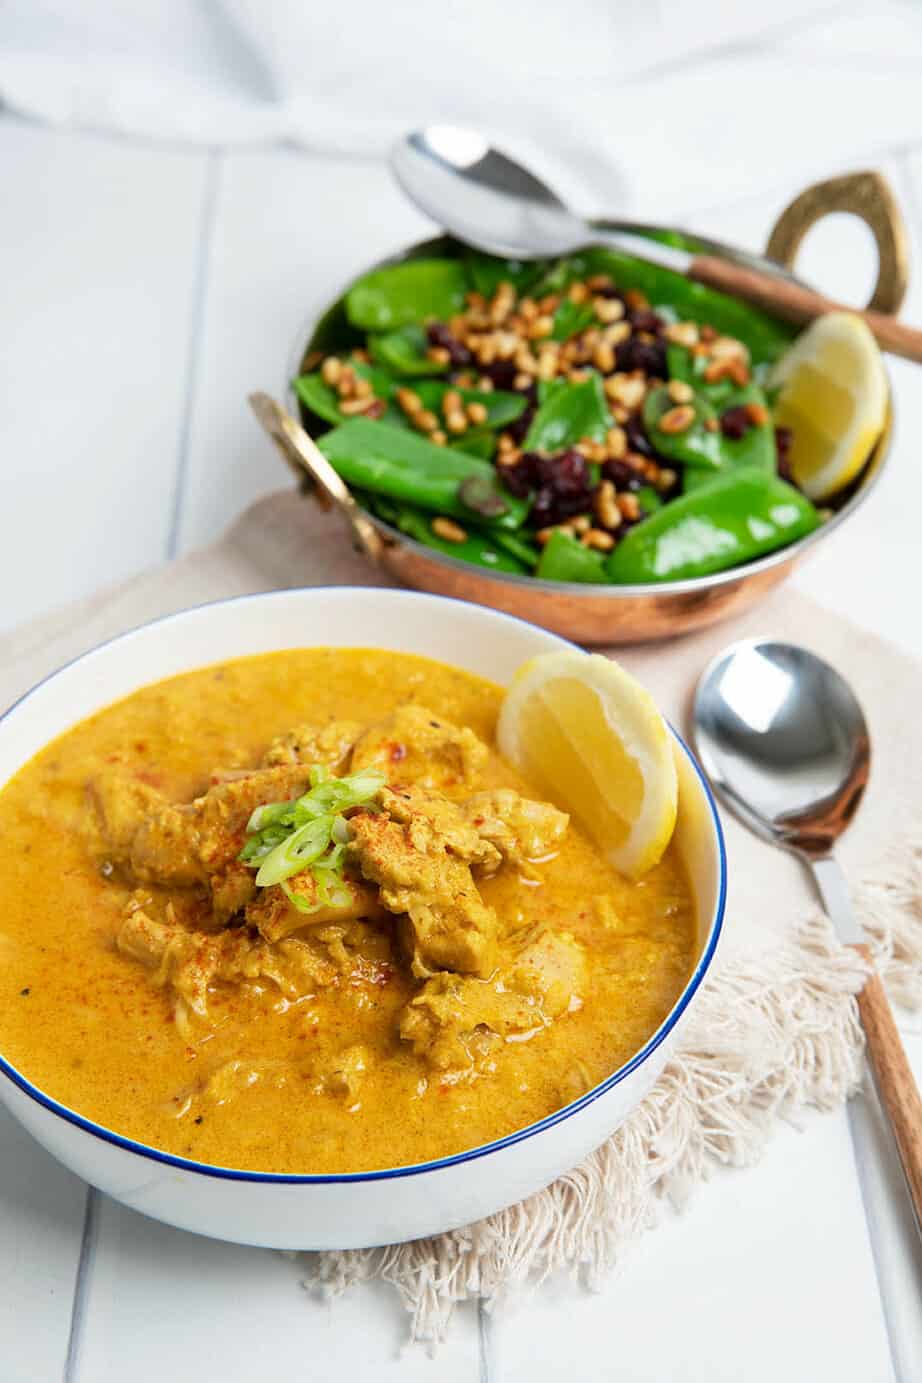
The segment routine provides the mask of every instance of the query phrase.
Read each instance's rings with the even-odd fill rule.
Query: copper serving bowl
[[[357,505],[345,485],[297,425],[264,395],[252,398],[259,418],[308,491],[344,512],[359,547],[382,568],[407,586],[490,606],[535,623],[582,644],[622,644],[661,639],[698,629],[744,610],[779,584],[819,545],[830,540],[865,501],[879,477],[888,454],[892,412],[857,481],[850,486],[829,519],[818,530],[776,552],[733,569],[698,578],[647,585],[592,585],[545,581],[529,576],[492,572],[421,545]],[[690,248],[778,272],[787,273],[807,228],[831,211],[849,211],[865,220],[874,233],[879,253],[879,277],[871,304],[879,310],[896,313],[905,294],[906,278],[899,211],[878,174],[858,174],[810,187],[781,215],[763,257],[679,231]],[[341,295],[299,338],[286,385],[288,401],[296,417],[299,406],[289,381],[304,370],[307,358],[334,343],[344,323]],[[416,243],[372,267],[391,265],[405,259],[442,253],[453,243],[442,237]],[[631,226],[635,230],[675,232],[675,228]]]

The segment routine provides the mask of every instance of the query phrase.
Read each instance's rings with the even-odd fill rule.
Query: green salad
[[[794,329],[751,306],[663,269],[600,247],[555,262],[521,263],[459,249],[453,254],[411,259],[365,274],[325,318],[295,386],[305,422],[331,463],[368,511],[427,547],[495,571],[565,582],[633,584],[692,578],[731,568],[790,544],[818,527],[821,514],[792,481],[787,461],[791,433],[776,425],[768,376],[794,337]]]

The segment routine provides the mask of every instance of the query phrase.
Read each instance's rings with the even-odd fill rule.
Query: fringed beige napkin
[[[391,1248],[309,1256],[309,1284],[332,1292],[373,1276],[393,1283],[411,1314],[413,1338],[431,1340],[443,1334],[455,1304],[473,1295],[494,1301],[510,1289],[567,1267],[591,1282],[609,1267],[623,1245],[654,1220],[656,1203],[665,1193],[678,1203],[718,1165],[743,1165],[757,1159],[776,1121],[807,1105],[829,1109],[847,1097],[860,1078],[862,1041],[853,997],[863,978],[859,960],[838,945],[827,921],[819,915],[799,865],[725,818],[730,866],[728,920],[718,970],[700,995],[678,1049],[654,1089],[617,1133],[578,1168],[529,1200],[463,1230]],[[917,847],[922,753],[922,668],[892,647],[816,605],[789,587],[735,621],[670,644],[618,651],[617,657],[649,687],[672,722],[682,727],[697,676],[719,647],[745,635],[768,634],[808,645],[827,658],[853,682],[870,722],[874,759],[867,799],[842,844],[842,861],[856,885],[856,903],[893,998],[909,1008],[922,1004],[922,854]],[[379,575],[352,551],[339,523],[291,492],[257,502],[218,543],[0,640],[0,702],[7,703],[54,667],[117,632],[168,612],[221,597],[280,587],[329,584],[382,584]]]

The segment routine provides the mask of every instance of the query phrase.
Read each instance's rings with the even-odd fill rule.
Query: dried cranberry
[[[604,473],[614,484],[618,490],[636,490],[641,488],[644,482],[641,476],[626,463],[622,461],[609,461],[603,466]]]
[[[529,403],[518,418],[507,427],[506,431],[517,445],[523,443],[538,406],[534,403]]]
[[[666,354],[665,345],[662,341],[644,342],[634,336],[619,345],[616,350],[616,364],[619,371],[642,370],[647,376],[663,378],[667,378]]]
[[[587,511],[590,507],[592,487],[588,462],[579,450],[573,448],[553,456],[544,456],[538,453],[527,453],[520,458],[516,466],[506,469],[506,484],[517,494],[523,493],[529,485],[535,492],[529,522],[533,527],[541,528]]]
[[[634,330],[648,332],[657,335],[664,325],[663,319],[655,312],[647,307],[629,312],[628,318]]]
[[[518,372],[513,360],[497,360],[488,365],[479,367],[480,373],[491,379],[495,388],[503,390],[513,390],[515,377]]]
[[[740,405],[726,410],[720,417],[720,426],[722,434],[730,440],[739,440],[743,438],[752,424],[746,405]]]
[[[615,300],[619,300],[626,306],[624,295],[621,292],[612,282],[598,287],[595,287],[591,290],[594,296]]]
[[[554,522],[555,516],[555,497],[549,487],[543,487],[536,492],[529,516],[529,524],[536,528],[543,528]]]
[[[588,465],[582,453],[574,448],[572,448],[553,458],[553,488],[558,495],[569,495],[578,493],[583,496],[588,492],[590,479]]]
[[[625,430],[627,438],[628,449],[648,458],[654,458],[656,453],[647,435],[640,417],[636,415],[631,415],[625,425]]]
[[[535,483],[534,473],[527,456],[523,456],[514,465],[501,467],[502,480],[508,490],[515,496],[519,498],[525,498],[531,493]]]
[[[794,483],[790,463],[790,452],[793,440],[793,434],[790,428],[779,426],[774,429],[777,458],[777,470],[780,477],[789,483]]]
[[[474,355],[453,334],[445,323],[435,321],[428,324],[426,328],[426,334],[430,345],[444,349],[448,352],[451,365],[457,368],[467,367],[473,363]]]

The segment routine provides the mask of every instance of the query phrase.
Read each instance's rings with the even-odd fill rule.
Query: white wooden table
[[[279,148],[245,152],[160,149],[98,136],[50,131],[0,117],[2,340],[0,347],[0,524],[0,627],[7,627],[212,538],[252,498],[286,482],[277,460],[249,417],[244,396],[254,386],[280,391],[294,336],[309,314],[366,261],[427,230],[375,164],[330,161]],[[405,1320],[387,1289],[368,1287],[328,1304],[300,1292],[298,1265],[272,1253],[217,1244],[157,1225],[87,1190],[0,1113],[0,1382],[119,1383],[123,1380],[305,1378],[484,1380],[618,1379],[638,1383],[771,1383],[783,1379],[886,1383],[895,1377],[883,1308],[894,1318],[902,1381],[922,1379],[918,1262],[876,1199],[871,1212],[884,1218],[883,1306],[844,1115],[807,1118],[802,1131],[782,1129],[758,1169],[721,1174],[678,1216],[645,1238],[597,1295],[558,1282],[490,1317],[465,1309],[434,1364],[422,1351],[400,1356]],[[896,361],[897,454],[873,499],[836,544],[797,577],[798,586],[922,655],[918,570],[922,505],[922,373]],[[780,156],[759,196],[724,206],[713,183],[669,208],[675,221],[756,247],[794,190]],[[840,64],[883,76],[889,62],[920,60],[919,28],[899,53],[900,6],[890,5],[883,30],[845,6],[837,23],[807,37]],[[872,255],[860,232],[837,222],[812,236],[799,267],[827,290],[845,293],[870,279]],[[922,260],[922,156],[896,132],[874,160],[892,179],[910,221],[916,262]],[[922,322],[922,280],[917,278],[906,315]],[[922,1076],[922,1037],[910,1031],[907,1042]],[[781,65],[795,40],[781,36],[771,58]],[[816,176],[842,170],[818,164]]]

